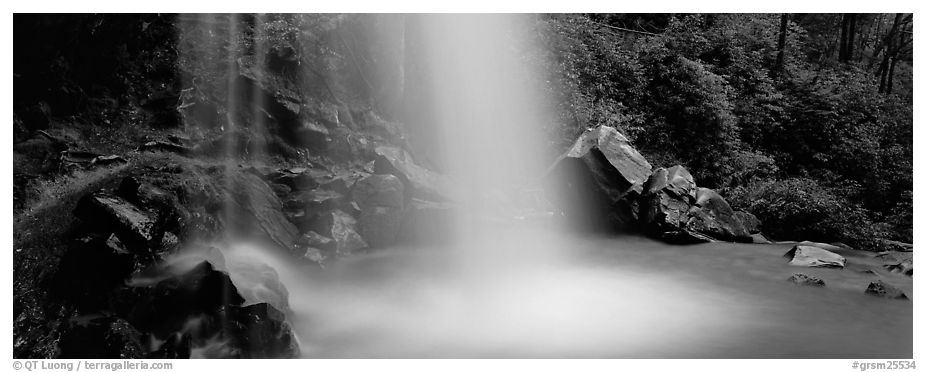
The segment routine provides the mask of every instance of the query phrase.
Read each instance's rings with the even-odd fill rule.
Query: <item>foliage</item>
[[[790,240],[806,240],[830,242],[843,242],[859,248],[877,249],[881,244],[879,239],[887,236],[883,230],[873,224],[866,210],[858,205],[852,203],[843,195],[845,189],[826,187],[812,178],[789,178],[784,180],[762,181],[738,188],[727,196],[733,204],[745,206],[748,211],[756,215],[763,223],[763,232],[773,239]],[[854,188],[848,185],[847,189]]]
[[[898,50],[893,92],[880,92],[878,47],[896,16],[892,15],[857,15],[857,48],[847,61],[836,60],[842,14],[792,15],[786,25],[785,52],[780,70],[777,61],[781,19],[779,14],[597,15],[558,15],[540,19],[536,28],[557,62],[549,65],[551,92],[559,92],[561,147],[582,127],[606,124],[622,129],[657,167],[680,163],[692,170],[699,184],[742,195],[765,197],[761,203],[739,196],[733,204],[768,218],[777,235],[791,239],[802,236],[851,241],[873,248],[873,238],[886,236],[882,230],[890,230],[894,239],[909,240],[912,190],[912,57]],[[798,195],[785,196],[791,187]],[[839,216],[824,217],[829,212]]]

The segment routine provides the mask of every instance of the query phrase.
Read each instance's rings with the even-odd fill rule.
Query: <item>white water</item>
[[[751,245],[720,243],[694,246],[671,246],[638,237],[600,238],[565,238],[534,230],[499,234],[491,255],[461,260],[457,250],[439,247],[388,250],[349,258],[323,270],[308,270],[257,246],[240,245],[225,254],[232,260],[265,262],[276,269],[289,292],[295,329],[301,341],[303,358],[415,357],[420,358],[483,357],[758,358],[907,358],[912,356],[912,301],[887,300],[862,294],[868,282],[875,279],[860,272],[871,262],[863,257],[851,257],[846,270],[792,268],[782,256],[790,247],[783,245]],[[819,276],[827,282],[826,288],[795,287],[785,279],[797,271]],[[876,269],[884,280],[897,284],[910,293],[910,278]]]

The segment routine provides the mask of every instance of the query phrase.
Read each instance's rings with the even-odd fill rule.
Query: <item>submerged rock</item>
[[[817,277],[808,275],[801,273],[797,273],[788,278],[788,281],[796,285],[805,286],[813,286],[820,287],[825,286],[825,282],[821,279]]]
[[[547,177],[550,194],[555,196],[554,201],[565,213],[568,218],[579,227],[594,229],[619,229],[635,222],[638,217],[639,207],[636,198],[643,190],[643,186],[652,172],[652,166],[634,149],[623,135],[612,127],[602,126],[585,131],[575,142],[571,148],[555,162],[548,172]]]
[[[882,281],[878,280],[869,284],[865,291],[866,294],[876,296],[888,298],[893,299],[902,299],[906,300],[910,298],[900,289]]]
[[[886,262],[883,266],[886,269],[892,272],[899,273],[910,276],[913,275],[913,252],[889,251],[884,251],[875,256]]]
[[[792,249],[787,252],[784,256],[790,259],[790,264],[795,266],[816,267],[839,268],[844,268],[846,262],[845,258],[824,248],[825,247],[833,247],[826,244],[805,241],[795,245]]]

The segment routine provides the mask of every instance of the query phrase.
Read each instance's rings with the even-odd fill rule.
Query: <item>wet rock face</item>
[[[296,254],[296,242],[299,232],[295,225],[287,219],[282,210],[282,203],[267,184],[255,175],[247,173],[233,173],[230,178],[230,186],[228,190],[232,200],[228,202],[229,226],[234,232],[261,236],[274,243],[285,251]]]
[[[395,243],[404,216],[405,200],[405,192],[404,185],[398,177],[390,174],[374,174],[360,180],[354,185],[351,191],[351,200],[360,208],[359,223],[359,231],[372,248],[385,247]]]
[[[810,242],[805,241],[797,244],[790,250],[785,255],[791,265],[809,267],[840,268],[845,268],[846,259],[840,255],[832,252],[825,248],[830,247],[834,250],[839,248],[827,244]]]
[[[643,186],[652,172],[652,166],[630,145],[628,140],[614,128],[604,126],[584,132],[569,150],[555,162],[547,176],[551,195],[559,196],[556,200],[567,216],[579,225],[595,230],[621,228],[634,223],[638,217],[639,207],[636,196],[643,192]]]
[[[888,298],[892,299],[896,299],[909,300],[908,296],[900,289],[885,282],[879,280],[875,282],[871,282],[867,288],[866,287],[865,293],[869,295]]]
[[[339,256],[345,256],[370,247],[367,243],[357,231],[357,220],[349,214],[340,210],[336,210],[327,213],[320,219],[316,228],[321,234],[334,240],[334,251],[330,253]]]
[[[448,199],[447,194],[450,186],[449,182],[440,175],[414,163],[410,155],[402,149],[386,146],[380,146],[375,149],[376,157],[374,164],[374,174],[390,174],[395,176],[404,184],[406,199],[413,197],[425,200],[443,201]]]

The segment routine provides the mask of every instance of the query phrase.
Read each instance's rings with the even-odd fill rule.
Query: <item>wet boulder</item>
[[[245,300],[239,293],[236,287],[227,273],[215,269],[211,262],[203,261],[185,272],[170,276],[144,287],[138,287],[132,291],[127,291],[123,297],[134,305],[127,315],[127,319],[141,331],[148,332],[161,339],[166,339],[169,335],[182,329],[191,317],[214,314],[222,307],[243,304]],[[179,271],[180,267],[168,267],[165,271],[169,273]]]
[[[751,235],[752,241],[752,243],[757,244],[771,244],[772,242],[761,233],[756,233]]]
[[[808,286],[821,287],[825,286],[825,282],[821,279],[817,277],[808,275],[801,273],[797,273],[788,278],[788,281],[796,285],[801,286]]]
[[[727,202],[715,191],[705,188],[698,188],[695,203],[689,211],[689,218],[686,224],[687,229],[722,240],[731,241],[752,242],[752,238]]]
[[[142,252],[161,241],[163,230],[158,221],[157,216],[143,210],[121,197],[100,191],[86,195],[78,203],[74,212],[77,217],[97,231],[112,232],[133,251]]]
[[[623,228],[635,221],[639,210],[636,196],[643,192],[643,185],[652,174],[652,167],[621,133],[612,127],[603,126],[585,131],[567,152],[557,159],[546,175],[547,184],[554,201],[572,222],[580,227],[594,229],[606,229]]]
[[[804,241],[797,244],[784,255],[789,259],[791,265],[809,267],[841,268],[845,268],[846,259],[840,255],[825,249],[831,247],[831,249],[839,249],[826,244]]]
[[[263,262],[254,260],[229,260],[227,264],[229,275],[235,284],[238,293],[244,298],[246,303],[267,302],[277,309],[286,313],[291,313],[289,302],[289,292],[282,282],[276,269]]]
[[[340,210],[335,210],[325,214],[317,221],[316,231],[330,238],[334,241],[333,245],[334,249],[331,253],[338,256],[345,256],[369,247],[367,243],[357,231],[357,220],[352,216]]]
[[[735,218],[740,221],[740,222],[744,228],[748,233],[752,235],[761,233],[760,229],[761,223],[757,217],[753,214],[745,211],[738,210],[734,212]]]
[[[913,252],[891,251],[886,251],[878,254],[875,256],[886,263],[882,266],[889,271],[906,275],[911,276],[913,275]]]
[[[879,280],[869,284],[865,291],[866,294],[881,297],[893,299],[898,299],[909,300],[908,296],[900,289],[883,281]]]
[[[643,188],[644,194],[653,194],[664,191],[682,200],[693,199],[696,195],[697,187],[693,177],[687,169],[680,165],[676,165],[667,169],[663,168],[656,169],[644,184]]]
[[[230,358],[297,358],[300,354],[298,342],[292,329],[283,312],[266,303],[259,303],[243,307],[232,306],[223,308],[219,317],[224,320],[221,330],[218,337],[227,341],[223,348],[224,354],[215,356]]]
[[[444,177],[434,172],[415,164],[410,154],[401,149],[387,146],[380,146],[375,149],[374,174],[390,174],[396,176],[404,185],[406,199],[413,197],[425,200],[443,201],[448,199],[447,195],[450,185]]]
[[[181,205],[178,199],[172,194],[149,183],[140,181],[137,177],[125,177],[115,193],[119,196],[155,215],[159,223],[165,231],[176,231],[188,216],[185,210]]]
[[[688,212],[693,204],[696,187],[692,176],[684,167],[677,165],[668,169],[662,168],[657,168],[644,184],[641,205],[640,222],[646,232],[664,240],[676,243],[692,243],[708,241],[699,234],[693,234],[689,231],[683,231],[689,217]]]
[[[359,223],[359,231],[372,248],[383,247],[393,244],[397,237],[404,213],[405,201],[405,192],[404,185],[398,177],[390,174],[374,174],[366,177],[356,182],[351,190],[351,201],[360,208]]]

